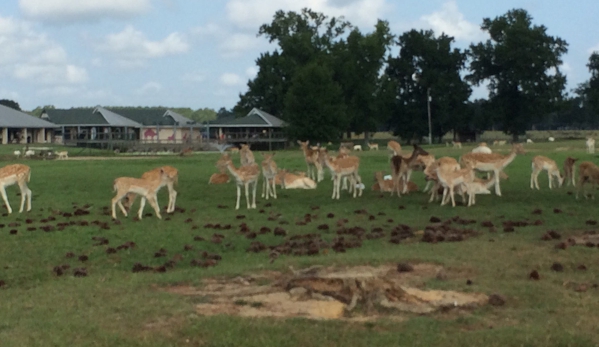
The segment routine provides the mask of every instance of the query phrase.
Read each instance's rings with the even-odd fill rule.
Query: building
[[[134,108],[129,107],[125,108],[111,108],[110,110],[138,123],[142,126],[139,140],[143,143],[164,143],[168,144],[201,142],[202,138],[201,135],[202,125],[180,114],[165,108]]]
[[[55,125],[47,121],[0,104],[0,135],[2,144],[15,143],[49,143],[53,142]]]
[[[138,123],[102,107],[99,106],[94,108],[51,109],[43,110],[42,114],[42,118],[56,124],[57,132],[61,134],[63,144],[76,144],[80,143],[101,144],[111,144],[115,142],[137,141],[139,138],[142,125]]]
[[[235,118],[218,119],[209,123],[209,129],[210,139],[215,139],[219,141],[233,144],[248,143],[261,143],[268,144],[270,150],[273,143],[285,144],[287,141],[284,131],[285,123],[280,119],[266,112],[254,107],[245,117]]]

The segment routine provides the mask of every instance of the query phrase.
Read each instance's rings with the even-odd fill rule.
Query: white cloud
[[[193,72],[188,72],[184,74],[181,78],[181,80],[189,82],[201,82],[205,81],[206,77],[205,73],[204,73],[200,71],[191,71]]]
[[[135,29],[129,25],[122,31],[118,33],[108,35],[101,43],[96,46],[97,50],[115,55],[123,66],[142,66],[144,61],[148,59],[180,54],[187,52],[189,49],[189,45],[183,35],[176,32],[170,34],[162,40],[158,41],[151,41],[140,31]]]
[[[102,1],[84,0],[19,0],[19,6],[21,10],[27,17],[37,20],[53,22],[70,22],[95,20],[103,18],[129,18],[146,12],[151,6],[151,0],[100,0]]]
[[[588,52],[590,54],[594,53],[595,52],[599,52],[599,43],[589,49]]]
[[[383,17],[387,6],[384,0],[281,0],[277,1],[267,0],[231,0],[226,4],[227,14],[230,21],[239,27],[249,29],[256,32],[260,25],[271,22],[274,14],[278,10],[299,12],[303,8],[309,8],[314,11],[323,13],[331,17],[338,17],[343,16],[353,24],[359,26],[363,29],[367,26],[371,27],[375,24],[377,19]]]
[[[258,70],[259,71],[257,66],[252,66],[246,69],[246,74],[249,79],[253,79],[258,74]]]
[[[243,82],[242,78],[238,75],[234,73],[226,73],[220,76],[220,83],[226,86],[238,86],[243,84]]]
[[[70,63],[66,51],[58,44],[45,35],[34,30],[29,22],[0,17],[0,43],[2,47],[2,54],[0,54],[0,79],[5,75],[18,79],[39,83],[53,85],[80,84],[88,80],[87,72],[85,68]]]
[[[157,82],[152,81],[146,83],[141,87],[136,90],[135,93],[139,95],[150,94],[154,94],[160,92],[163,88],[161,84]]]
[[[223,57],[234,57],[238,56],[245,51],[248,51],[257,47],[264,43],[264,38],[258,38],[254,35],[241,34],[233,34],[229,36],[222,40],[219,46],[219,50],[221,51]]]
[[[433,14],[422,16],[420,19],[426,27],[428,27],[434,30],[436,35],[443,33],[449,36],[453,36],[456,40],[473,41],[479,41],[484,39],[486,35],[480,28],[480,26],[467,21],[459,10],[455,1],[450,1],[443,4],[441,10],[431,13]]]

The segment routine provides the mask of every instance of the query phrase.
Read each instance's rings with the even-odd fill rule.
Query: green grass
[[[7,283],[0,291],[0,346],[369,346],[386,345],[429,346],[598,346],[599,289],[591,289],[581,294],[564,285],[565,281],[598,283],[599,249],[575,246],[560,252],[553,247],[556,242],[540,241],[540,236],[549,229],[557,230],[565,237],[596,228],[584,224],[589,219],[597,219],[597,202],[590,200],[576,201],[567,188],[548,191],[546,173],[539,177],[542,191],[530,191],[530,158],[538,153],[549,156],[561,164],[568,155],[597,162],[597,158],[584,153],[584,141],[533,144],[506,169],[510,180],[502,182],[502,198],[494,195],[478,196],[475,207],[428,205],[428,195],[418,192],[402,198],[383,196],[369,190],[375,170],[390,170],[385,151],[361,153],[361,175],[367,187],[362,197],[354,200],[344,191],[339,201],[331,201],[332,185],[328,175],[315,191],[278,190],[279,198],[268,208],[258,195],[258,210],[246,211],[244,199],[238,212],[234,210],[236,189],[233,184],[213,186],[207,184],[218,154],[152,159],[92,161],[20,161],[32,166],[33,211],[2,217],[0,232],[0,279]],[[203,317],[196,314],[194,306],[207,298],[182,296],[161,291],[156,288],[177,284],[198,285],[204,277],[231,276],[269,269],[285,271],[291,265],[296,268],[313,265],[380,264],[403,261],[434,262],[456,271],[447,281],[429,280],[426,287],[503,294],[509,299],[504,307],[483,307],[472,311],[439,313],[427,316],[402,315],[402,319],[357,323],[295,319],[247,319],[223,316]],[[350,225],[381,226],[387,232],[399,222],[422,230],[431,217],[476,219],[480,235],[462,242],[433,244],[418,242],[393,245],[386,238],[364,242],[362,248],[312,257],[281,256],[271,265],[267,253],[246,253],[251,241],[237,234],[237,225],[245,221],[254,231],[262,226],[276,227],[279,221],[267,221],[268,212],[278,213],[290,224],[282,226],[292,234],[319,232],[328,240],[335,237],[335,220],[348,217]],[[177,205],[187,210],[160,222],[153,215],[137,222],[118,214],[122,224],[114,224],[101,211],[112,199],[112,180],[120,176],[140,176],[143,172],[160,165],[172,165],[180,170]],[[45,232],[39,229],[52,210],[73,212],[73,203],[91,205],[91,215],[70,219],[109,222],[109,231],[95,226],[70,226],[61,231]],[[489,220],[500,226],[502,220],[520,220],[541,218],[545,225],[517,228],[515,233],[489,233],[479,222]],[[184,259],[165,273],[134,273],[130,270],[136,262],[151,266],[161,265],[177,253]],[[300,151],[280,152],[275,158],[280,168],[306,170]],[[209,239],[214,230],[201,227],[206,223],[233,224],[232,230],[218,231],[226,236],[222,245],[192,240],[197,234]],[[223,256],[218,266],[207,269],[189,266],[200,249]],[[93,236],[106,237],[111,248],[132,240],[138,247],[108,255],[105,246],[94,246]],[[440,147],[426,148],[438,157],[446,155],[457,157],[471,148],[456,150]],[[319,216],[305,227],[294,224],[308,212]],[[17,187],[7,189],[12,208],[18,212]],[[270,246],[283,240],[273,235],[260,235],[257,239]],[[61,278],[53,275],[53,267],[64,264],[72,266]],[[71,274],[76,267],[86,267],[90,275],[78,279]],[[558,260],[566,267],[564,272],[552,272],[549,267]],[[540,270],[541,281],[529,281],[528,274],[533,269]],[[353,212],[361,208],[376,216],[374,221]],[[161,247],[168,251],[167,257],[153,257]],[[166,189],[158,195],[162,206],[167,203]],[[317,225],[327,223],[332,230],[318,232]],[[414,173],[414,180],[423,187],[422,173]],[[90,258],[84,265],[76,259],[83,253]],[[184,244],[194,245],[194,251],[183,252]],[[578,264],[586,264],[588,271],[575,270]],[[536,208],[544,210],[540,216],[530,214]],[[66,259],[66,252],[76,253],[76,258]],[[554,150],[558,147],[571,147],[569,151]],[[335,213],[335,219],[325,218],[328,213]],[[52,225],[65,219],[59,215]],[[8,232],[13,229],[19,230],[15,236]],[[558,207],[563,213],[552,213]],[[228,209],[216,208],[220,203]],[[468,278],[474,285],[465,285]]]

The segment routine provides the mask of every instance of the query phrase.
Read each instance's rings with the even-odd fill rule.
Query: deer
[[[230,174],[235,178],[237,190],[236,210],[238,210],[240,205],[241,187],[245,187],[245,194],[248,209],[256,209],[256,196],[257,184],[260,172],[258,165],[254,163],[236,168],[233,164],[231,158],[226,153],[221,156]],[[252,203],[250,205],[249,190],[250,186],[252,187],[253,195]]]
[[[58,151],[60,152],[56,152],[57,157],[57,161],[58,160],[68,159],[68,151]]]
[[[462,147],[462,143],[458,141],[452,141],[453,147],[455,149],[461,149]]]
[[[374,150],[378,151],[379,150],[379,146],[378,143],[368,143],[368,146],[369,150]]]
[[[532,160],[532,172],[530,182],[530,188],[540,190],[538,180],[538,176],[542,170],[546,170],[548,174],[549,185],[549,189],[553,189],[552,182],[554,178],[557,180],[558,187],[562,186],[565,177],[561,177],[559,169],[555,161],[547,157],[543,156],[535,156]]]
[[[400,155],[396,155],[392,157],[391,163],[392,175],[394,184],[398,197],[401,197],[400,188],[400,181],[402,178],[404,182],[403,189],[403,193],[406,194],[408,186],[407,184],[408,180],[408,175],[410,166],[417,160],[419,155],[423,156],[427,156],[430,154],[424,150],[420,147],[414,143],[414,149],[411,156],[407,160]],[[393,195],[393,192],[390,193]]]
[[[500,176],[500,172],[512,162],[518,154],[524,154],[525,152],[521,144],[513,144],[511,152],[507,155],[503,155],[495,153],[488,154],[482,153],[468,153],[463,155],[460,159],[460,163],[462,167],[468,166],[479,171],[486,172],[493,172],[495,179],[495,193],[497,196],[501,196],[500,183],[499,184]]]
[[[595,142],[594,138],[590,137],[586,139],[586,147],[587,153],[592,154],[594,154],[595,150]]]
[[[389,162],[393,156],[401,155],[401,145],[397,142],[393,140],[390,140],[387,144],[387,148],[389,151]]]
[[[275,178],[277,174],[277,166],[276,162],[272,159],[275,154],[267,154],[263,153],[264,159],[261,164],[262,168],[263,178],[264,176],[262,196],[268,200],[270,195],[275,199],[277,199],[276,190]]]
[[[373,191],[392,192],[394,188],[394,184],[392,179],[385,180],[381,171],[377,171],[379,172],[375,172],[375,184],[371,187]],[[418,191],[418,187],[413,181],[408,181],[408,192],[413,192]],[[402,181],[399,183],[402,185],[401,190],[403,190],[403,186],[404,182]]]
[[[172,213],[175,209],[177,195],[177,191],[174,189],[174,185],[178,183],[178,170],[171,166],[163,166],[143,173],[141,177],[143,179],[154,181],[161,180],[162,184],[156,188],[156,194],[163,186],[167,186],[169,197],[169,201],[167,207],[167,213]],[[134,192],[131,192],[126,195],[125,208],[129,209],[134,202],[137,196]],[[166,176],[162,181],[161,178],[164,172]]]
[[[437,174],[437,169],[439,168],[445,171],[456,171],[461,168],[457,160],[451,157],[441,157],[434,162],[427,166],[424,171],[425,177],[427,181],[427,187],[429,182],[434,182],[433,188],[431,190],[431,196],[429,200],[429,203],[433,201],[437,198],[439,190],[441,187]]]
[[[298,140],[297,142],[300,146],[304,154],[304,158],[307,166],[307,173],[308,177],[318,182],[323,181],[324,177],[321,161],[319,159],[319,151],[316,151],[309,147],[309,141],[302,142]]]
[[[574,186],[576,185],[575,182],[575,162],[579,160],[578,158],[567,157],[563,165],[564,173],[564,177],[566,182],[569,187],[570,183]]]
[[[138,218],[141,220],[143,216],[143,211],[146,201],[147,200],[154,209],[156,216],[160,219],[162,219],[157,201],[157,193],[161,186],[167,185],[168,173],[161,168],[158,171],[158,177],[154,176],[146,179],[142,178],[120,177],[115,179],[113,185],[113,189],[116,193],[115,197],[111,200],[112,206],[112,218],[116,220],[116,205],[118,205],[124,215],[127,217],[128,215],[127,211],[121,201],[130,193],[141,196],[141,201],[138,213]]]
[[[599,167],[595,164],[589,161],[584,161],[579,164],[579,188],[576,193],[576,198],[578,200],[579,192],[583,190],[586,183],[590,183],[592,190],[592,200],[595,196],[595,187],[599,182]],[[584,191],[584,195],[588,200],[588,196],[586,190]]]
[[[210,176],[208,184],[225,184],[230,182],[230,176],[226,173],[215,173]]]
[[[32,193],[27,184],[30,180],[31,174],[31,170],[29,166],[21,164],[12,164],[0,168],[0,194],[1,194],[9,214],[13,211],[7,198],[6,187],[16,184],[19,186],[21,198],[21,201],[19,213],[23,212],[25,201],[27,201],[27,212],[31,211],[31,197]]]
[[[240,158],[241,166],[247,166],[251,165],[255,163],[255,159],[253,153],[250,149],[250,146],[247,144],[241,144],[241,148],[239,152],[240,154]]]
[[[317,183],[313,180],[305,175],[305,173],[297,174],[293,174],[284,169],[278,171],[276,178],[280,182],[282,189],[314,189],[317,187]]]
[[[361,180],[358,174],[360,159],[354,156],[350,156],[343,158],[333,160],[330,156],[326,155],[325,160],[325,164],[330,170],[334,178],[333,183],[334,185],[332,199],[340,199],[340,184],[343,177],[349,177],[350,185],[350,189],[353,188],[353,197],[355,198],[359,190],[359,196],[362,196]]]
[[[447,171],[437,167],[437,176],[439,181],[444,188],[441,205],[444,205],[448,202],[447,193],[451,199],[452,207],[455,207],[455,197],[454,199],[455,187],[458,185],[464,184],[469,195],[468,206],[474,205],[474,193],[469,189],[469,185],[473,182],[475,177],[473,169],[469,165],[457,171]]]

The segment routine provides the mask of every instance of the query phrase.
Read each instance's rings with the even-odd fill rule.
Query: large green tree
[[[465,67],[466,53],[456,48],[450,47],[455,39],[444,34],[436,37],[432,30],[421,31],[411,30],[401,35],[397,42],[400,47],[399,55],[395,57],[389,57],[386,71],[385,92],[385,99],[394,104],[389,122],[396,135],[408,140],[418,140],[428,136],[428,114],[427,95],[430,94],[430,99],[432,131],[433,138],[439,139],[448,131],[457,130],[469,124],[469,110],[466,103],[471,93],[469,85],[461,79],[460,72]]]
[[[348,126],[348,119],[345,114],[346,108],[343,98],[342,89],[333,79],[332,69],[327,66],[327,62],[315,61],[299,69],[293,78],[291,86],[285,98],[285,118],[288,123],[286,130],[291,139],[309,140],[314,143],[320,141],[330,141],[338,138]]]
[[[326,56],[330,53],[333,44],[341,38],[351,26],[348,22],[334,17],[330,18],[320,13],[307,9],[302,9],[300,13],[292,12],[276,11],[271,24],[265,24],[260,27],[258,35],[266,37],[270,43],[275,43],[278,47],[272,52],[263,53],[256,61],[259,70],[256,77],[248,83],[248,91],[240,96],[240,100],[235,108],[235,112],[245,114],[255,107],[260,108],[274,115],[285,119],[284,105],[285,101],[285,96],[297,71],[305,66]]]
[[[394,37],[391,33],[388,22],[379,20],[375,26],[375,31],[363,35],[358,28],[354,28],[349,34],[346,40],[341,40],[335,44],[332,53],[332,59],[334,60],[335,78],[343,90],[344,99],[347,107],[347,115],[349,119],[349,130],[359,134],[365,133],[368,141],[369,133],[377,130],[377,126],[383,121],[384,114],[377,103],[377,93],[380,87],[380,73],[385,62],[386,53],[393,41]]]
[[[590,57],[587,66],[591,74],[591,77],[587,84],[584,87],[584,91],[585,97],[590,107],[595,113],[595,114],[599,114],[599,52],[593,52]]]
[[[568,44],[560,38],[548,35],[545,25],[533,25],[531,16],[524,9],[514,9],[494,19],[484,18],[481,28],[491,36],[488,41],[470,45],[471,55],[470,74],[466,78],[477,86],[487,81],[492,106],[498,113],[505,133],[511,134],[515,140],[535,123],[540,121],[562,100],[566,79],[559,69],[562,62],[562,57],[567,51]]]
[[[21,111],[20,105],[16,102],[12,100],[6,99],[1,99],[0,101],[0,105],[3,105],[16,110]]]

